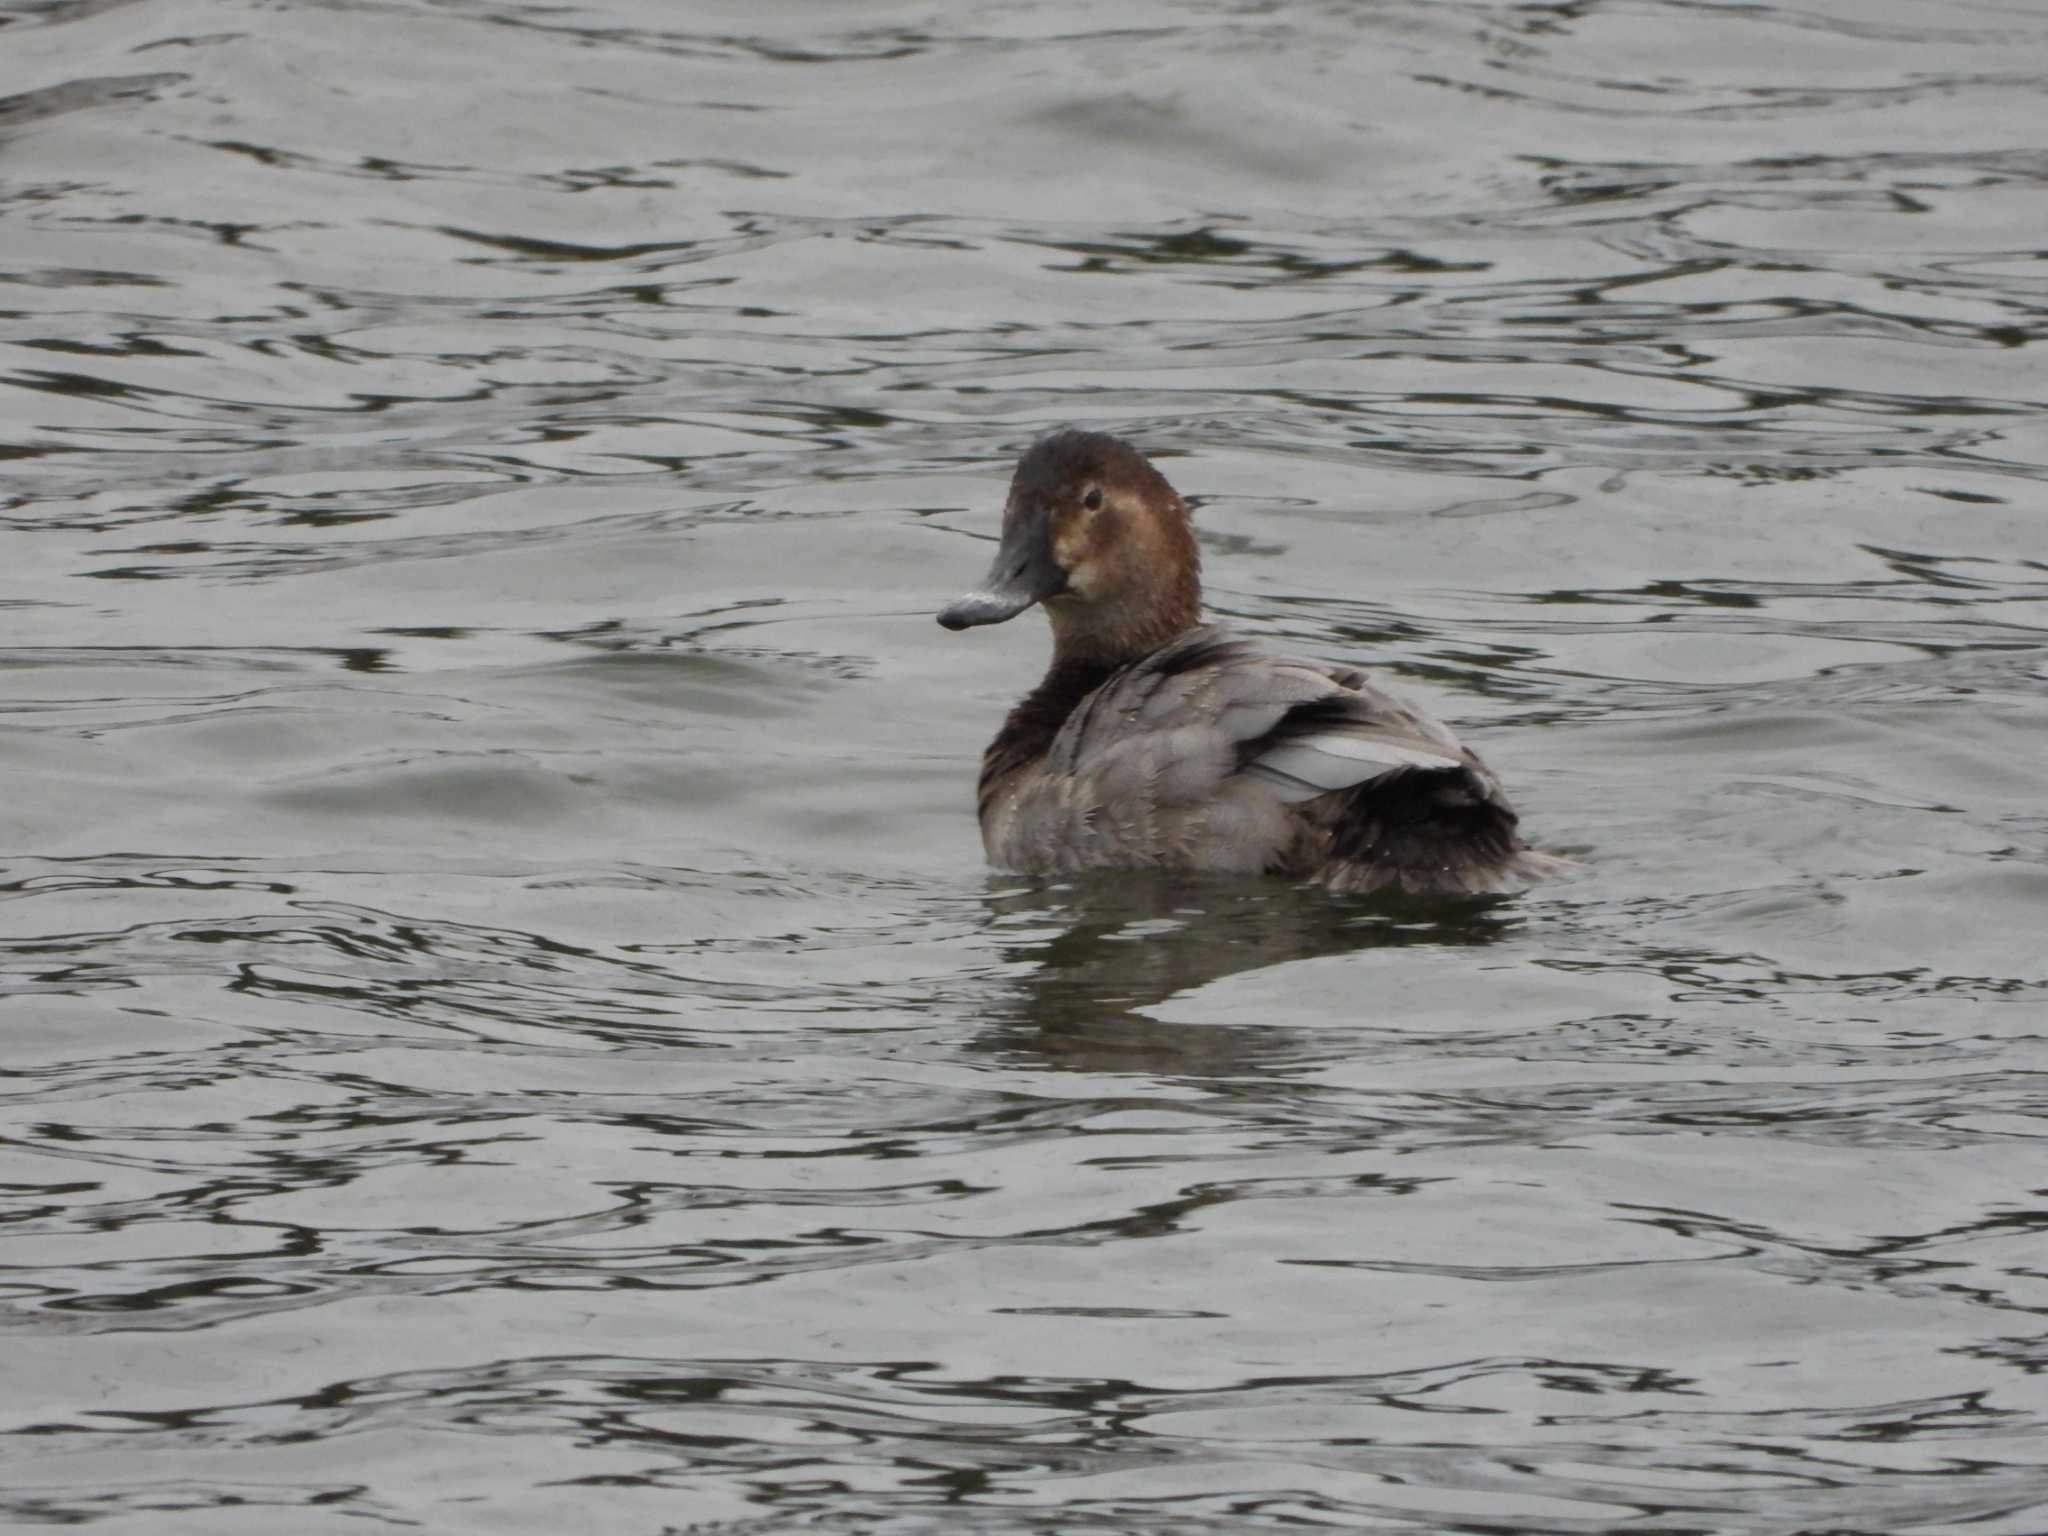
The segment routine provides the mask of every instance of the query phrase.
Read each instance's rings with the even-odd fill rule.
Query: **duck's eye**
[[[1091,511],[1100,510],[1103,504],[1103,496],[1099,487],[1090,487],[1081,499],[1083,507]]]

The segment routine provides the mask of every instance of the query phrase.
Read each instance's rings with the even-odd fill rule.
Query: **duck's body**
[[[1019,465],[1005,516],[1003,543],[987,585],[939,615],[949,628],[999,621],[1043,601],[1053,622],[1056,655],[1044,681],[1013,710],[984,757],[979,788],[980,823],[992,864],[1037,873],[1125,869],[1177,869],[1304,877],[1343,891],[1491,892],[1537,873],[1543,861],[1518,839],[1515,815],[1489,771],[1443,725],[1368,685],[1357,670],[1271,656],[1199,619],[1199,562],[1184,502],[1134,448],[1100,434],[1061,432],[1038,442]]]

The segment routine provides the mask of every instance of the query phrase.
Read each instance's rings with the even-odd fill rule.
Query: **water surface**
[[[1033,5],[72,3],[0,3],[0,1213],[0,1506],[11,1521],[129,1532],[1187,1532],[1298,1529],[2027,1536],[2048,1526],[2048,800],[2048,451],[2040,338],[2048,299],[2048,12],[2031,3]],[[983,568],[1010,461],[1061,422],[1125,432],[1198,504],[1213,611],[1274,643],[1352,660],[1460,725],[1577,874],[1502,903],[1411,909],[1257,884],[1020,881],[984,870],[971,811],[975,756],[1047,650],[1037,620],[950,637],[930,615]]]

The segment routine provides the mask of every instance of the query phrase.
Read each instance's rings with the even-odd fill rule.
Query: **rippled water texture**
[[[2048,7],[2031,0],[896,4],[17,0],[0,6],[0,1270],[0,1521],[165,1533],[1241,1532],[1260,1529],[2032,1536],[2048,1528],[2048,414]],[[1069,420],[1127,432],[1198,502],[1214,610],[1289,647],[1356,660],[1461,725],[1577,874],[1493,905],[1406,910],[1262,885],[1020,882],[984,871],[971,806],[977,753],[1047,650],[1038,620],[952,637],[930,615],[978,575],[1019,446]]]

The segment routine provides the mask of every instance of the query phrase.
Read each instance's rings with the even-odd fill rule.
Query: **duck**
[[[1286,877],[1339,891],[1462,896],[1501,892],[1553,871],[1559,862],[1523,842],[1516,813],[1491,771],[1438,720],[1372,685],[1358,668],[1272,654],[1202,617],[1201,557],[1188,505],[1144,453],[1115,435],[1067,427],[1037,439],[1020,458],[1007,491],[997,551],[982,585],[943,607],[936,620],[952,632],[1004,622],[1037,605],[1049,618],[1054,649],[1046,675],[1009,713],[981,759],[976,799],[989,864],[1030,876],[1143,869]]]

